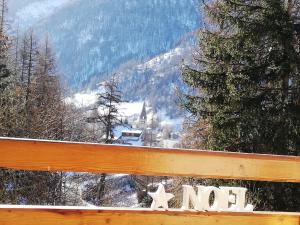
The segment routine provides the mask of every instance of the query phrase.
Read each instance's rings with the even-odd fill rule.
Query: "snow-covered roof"
[[[137,134],[141,134],[144,132],[141,130],[136,130],[132,129],[134,130],[123,130],[122,133],[130,133]]]
[[[122,124],[115,126],[113,129],[113,133],[114,137],[119,138],[122,136],[122,132],[125,130],[130,130],[130,128],[131,130],[130,125],[126,124]]]

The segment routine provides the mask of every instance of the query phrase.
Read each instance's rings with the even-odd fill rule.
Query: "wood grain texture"
[[[0,209],[0,224],[3,225],[83,225],[200,225],[198,224],[205,225],[299,225],[300,221],[300,214],[292,213],[261,213],[257,212],[253,213],[213,213],[193,212],[171,211],[166,212],[145,210],[119,209],[106,209],[102,208],[94,209],[73,208],[62,207],[58,208],[52,207],[46,207],[42,208],[34,207],[14,207],[2,206]]]
[[[40,141],[17,139],[8,139],[0,138],[0,167],[14,169],[31,170],[54,171],[91,172],[116,173],[148,175],[163,176],[192,176],[206,178],[234,179],[249,180],[285,182],[300,182],[300,157],[248,154],[205,151],[150,148],[92,144]]]

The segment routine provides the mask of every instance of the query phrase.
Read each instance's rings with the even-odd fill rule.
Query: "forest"
[[[220,1],[204,1],[203,9],[205,20],[205,27],[198,33],[199,45],[194,55],[194,65],[182,65],[182,76],[185,83],[195,91],[181,94],[181,106],[188,114],[183,133],[181,147],[186,148],[251,153],[300,156],[300,2],[296,0],[222,0]],[[67,86],[61,81],[61,77],[51,45],[51,41],[47,36],[42,39],[36,37],[34,29],[23,33],[9,30],[6,21],[6,0],[2,0],[0,20],[0,136],[22,138],[86,142],[110,143],[110,134],[113,124],[117,122],[115,115],[104,118],[98,115],[87,118],[87,109],[77,107],[65,101]],[[80,205],[84,204],[103,205],[111,203],[105,193],[113,184],[106,174],[81,174],[15,171],[1,169],[0,174],[0,203],[15,204],[58,205]],[[176,185],[184,183],[196,185],[232,186],[236,185],[248,188],[252,200],[256,208],[260,210],[291,211],[300,211],[300,185],[283,183],[215,180],[202,180],[191,178],[174,178],[169,188],[176,189]],[[138,193],[140,206],[149,206],[149,196],[145,195],[144,188],[148,189],[150,183],[166,180],[169,178],[133,177],[123,182]],[[110,86],[117,96],[107,95],[119,102],[121,97],[114,84]],[[109,97],[100,94],[98,103],[103,105]],[[108,126],[96,127],[90,124],[92,119]]]
[[[62,74],[59,73],[54,53],[51,46],[51,42],[47,36],[42,39],[37,38],[35,31],[31,29],[24,33],[14,30],[10,30],[6,20],[7,6],[7,0],[1,0],[0,49],[0,136],[8,137],[85,142],[100,142],[101,136],[101,132],[93,127],[88,125],[86,115],[83,113],[88,109],[83,109],[77,108],[70,103],[66,104],[66,87],[61,80]],[[63,173],[32,172],[0,170],[0,199],[1,203],[7,203],[16,204],[20,203],[29,204],[54,205],[66,203],[67,195],[72,195],[73,192],[78,193],[77,186],[73,185],[71,190],[65,190],[65,185],[68,175]],[[68,197],[73,205],[82,198],[75,195],[75,198]],[[84,176],[89,180],[97,181],[98,175]],[[72,180],[76,181],[81,179],[79,175],[73,175]]]

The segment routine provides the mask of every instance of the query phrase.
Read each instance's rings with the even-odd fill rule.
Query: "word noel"
[[[242,212],[252,212],[254,208],[253,205],[249,204],[246,205],[246,195],[247,189],[239,187],[219,187],[219,188],[211,186],[197,186],[197,194],[192,186],[187,185],[183,185],[183,195],[182,210],[190,210],[190,204],[194,210],[201,211],[219,211]],[[155,193],[149,193],[153,200],[151,207],[152,210],[157,210],[161,208],[167,210],[168,208],[168,201],[174,197],[174,194],[166,193],[165,190],[164,185],[160,184],[157,190]],[[214,197],[212,201],[210,197],[214,192]]]

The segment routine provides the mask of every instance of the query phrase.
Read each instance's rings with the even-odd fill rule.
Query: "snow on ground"
[[[99,93],[99,89],[94,91],[89,91],[81,92],[77,93],[70,97],[66,98],[66,102],[75,104],[75,106],[80,107],[84,107],[92,105],[97,101],[97,93]],[[136,115],[141,113],[143,105],[143,104],[142,100],[138,102],[124,102],[119,105],[119,110],[120,114],[129,117]]]
[[[171,126],[173,129],[173,131],[180,131],[182,130],[182,126],[184,121],[184,117],[172,118],[164,111],[160,111],[158,112],[158,116],[160,119],[162,128],[164,126]]]
[[[138,206],[138,202],[136,190],[135,189],[132,185],[132,179],[130,175],[123,175],[115,174],[113,175],[109,175],[107,181],[107,186],[112,186],[113,188],[109,191],[105,197],[109,199],[110,199],[110,206],[117,207],[133,207]]]
[[[80,107],[88,107],[93,105],[97,100],[97,94],[100,90],[94,90],[96,91],[91,91],[81,92],[77,93],[70,97],[66,98],[66,103],[73,103],[75,106]],[[139,116],[142,111],[144,101],[138,101],[136,102],[124,102],[120,104],[119,105],[119,111],[122,117],[133,118],[139,119],[138,118]],[[176,118],[172,118],[163,110],[157,112],[157,116],[161,122],[161,127],[167,126],[171,126],[172,127],[174,131],[179,131],[182,129],[182,125],[184,120],[182,117]],[[151,110],[151,108],[147,107],[148,117],[148,124],[153,116]],[[125,127],[121,128],[119,129],[125,129],[123,128]]]
[[[115,126],[113,130],[113,134],[116,140],[119,139],[120,142],[121,140],[123,144],[128,145],[137,146],[141,146],[143,145],[143,141],[141,139],[143,132],[142,130],[135,129],[131,127],[130,126],[130,125],[123,124],[121,125]],[[137,134],[141,135],[138,137],[126,137],[122,136],[123,131],[125,133],[130,133]]]
[[[162,54],[153,58],[148,61],[141,64],[137,65],[137,69],[141,71],[142,70],[147,70],[151,69],[156,72],[160,71],[164,71],[166,68],[171,66],[175,68],[175,67],[179,67],[178,66],[182,60],[184,54],[185,55],[190,55],[186,53],[192,51],[192,47],[188,47],[184,46],[185,47],[178,47],[173,49],[168,52]],[[158,75],[160,75],[160,74],[159,72]],[[164,73],[161,74],[162,76]]]
[[[142,111],[143,106],[143,102],[128,102],[124,103],[121,103],[119,108],[120,114],[125,116],[127,117],[131,117],[135,115],[139,115]]]
[[[163,146],[161,147],[166,148],[172,148],[176,147],[177,144],[179,144],[179,140],[172,140],[166,139],[168,140],[163,140],[162,142]]]
[[[114,178],[119,178],[124,177],[129,175],[127,174],[114,174],[109,177]]]
[[[66,103],[72,103],[77,107],[85,107],[93,105],[97,100],[97,92],[95,91],[92,91],[88,92],[83,92],[77,93],[75,94],[71,97],[66,98]]]
[[[117,207],[139,207],[136,190],[132,186],[131,176],[124,174],[116,174],[107,176],[107,183],[115,188],[107,194],[106,198],[111,200],[110,205]],[[164,111],[160,110],[154,115],[150,107],[147,107],[148,119],[148,124],[152,117],[158,117],[158,121],[160,121],[160,127],[170,126],[175,133],[181,130],[183,121],[183,118],[172,118]],[[97,94],[99,90],[89,91],[78,93],[66,99],[66,102],[75,104],[78,107],[88,107],[92,105],[96,102],[97,98]],[[137,102],[128,102],[120,104],[119,109],[123,117],[138,119],[143,107],[143,101],[139,101]],[[124,124],[114,127],[114,135],[116,138],[121,136],[122,131],[134,131],[138,132],[138,130],[133,128],[129,125]],[[174,139],[167,139],[162,141],[162,147],[169,148],[173,148],[179,141]],[[127,143],[134,145],[142,145],[141,142],[127,140]],[[81,204],[91,207],[88,203],[81,199]],[[172,182],[172,180],[167,180],[166,183]]]

